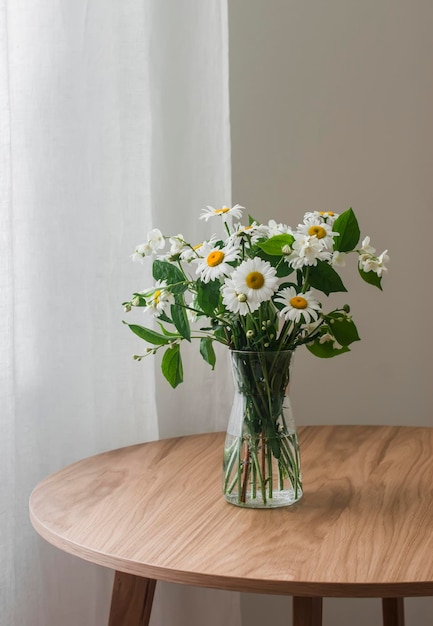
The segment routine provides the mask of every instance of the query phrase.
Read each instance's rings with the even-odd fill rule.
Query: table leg
[[[383,626],[404,626],[404,598],[382,598]]]
[[[148,626],[150,618],[155,588],[156,584],[156,580],[141,577],[116,571],[114,580],[109,621],[107,626]]]
[[[293,599],[293,626],[322,626],[322,597],[307,597],[295,596]]]

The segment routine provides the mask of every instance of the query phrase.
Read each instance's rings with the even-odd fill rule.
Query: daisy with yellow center
[[[242,216],[242,210],[245,208],[238,204],[237,204],[232,207],[224,206],[216,209],[212,206],[208,206],[202,210],[202,213],[199,218],[208,221],[212,217],[221,217],[224,222],[227,222],[228,218],[233,218],[240,219]]]
[[[283,305],[283,308],[279,311],[279,315],[287,321],[292,321],[296,323],[302,322],[308,324],[317,320],[321,305],[315,298],[311,290],[304,293],[297,293],[296,288],[292,286],[283,289],[274,300],[274,301]]]
[[[251,311],[257,310],[262,302],[271,300],[272,296],[278,288],[278,281],[275,268],[270,265],[270,263],[259,258],[253,258],[242,262],[231,276],[236,292],[246,296],[249,307]]]
[[[239,223],[234,224],[232,231],[232,233],[228,239],[232,245],[238,246],[245,242],[255,243],[263,236],[258,231],[258,225],[255,221],[252,224],[246,225]]]
[[[229,276],[234,269],[228,264],[238,259],[239,255],[239,250],[231,246],[220,248],[211,245],[205,241],[198,251],[200,256],[197,260],[198,264],[196,274],[200,276],[201,280],[206,283],[224,276]]]
[[[153,313],[154,317],[158,317],[160,315],[172,304],[174,304],[174,297],[166,288],[166,281],[156,281],[154,290],[145,294],[146,300],[146,305],[145,310]]]
[[[316,237],[320,242],[323,248],[327,250],[332,250],[334,243],[334,237],[338,235],[338,233],[333,231],[331,225],[316,218],[309,218],[304,220],[304,223],[299,225],[297,231],[299,234],[311,237]]]
[[[309,219],[318,220],[326,223],[332,226],[332,225],[339,215],[332,211],[314,211],[305,213],[304,218],[304,222]]]
[[[231,313],[239,314],[243,316],[247,315],[251,311],[246,294],[237,291],[234,282],[231,278],[226,278],[226,279],[222,288],[223,303]]]

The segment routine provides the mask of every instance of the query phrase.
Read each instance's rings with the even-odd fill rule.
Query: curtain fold
[[[230,145],[229,134],[226,3],[218,1],[108,2],[104,0],[1,1],[0,8],[1,245],[0,250],[1,324],[0,425],[1,429],[0,540],[0,589],[1,623],[10,626],[101,626],[107,622],[112,573],[64,554],[39,540],[28,519],[28,500],[32,487],[47,474],[77,459],[105,450],[171,434],[215,429],[223,425],[225,407],[215,401],[215,380],[201,362],[202,378],[195,380],[196,406],[187,402],[187,391],[169,395],[157,406],[160,375],[151,359],[137,363],[130,357],[141,347],[123,324],[122,301],[130,299],[131,293],[152,283],[150,268],[131,263],[130,255],[152,227],[178,232],[192,224],[193,235],[200,237],[198,216],[203,205],[230,201]],[[171,624],[203,623],[195,607],[211,602],[215,620],[237,626],[237,594],[227,594],[221,603],[221,593],[160,585],[151,626],[161,626],[170,615]],[[194,371],[196,355],[185,355],[187,370]],[[222,367],[219,377],[228,376]]]

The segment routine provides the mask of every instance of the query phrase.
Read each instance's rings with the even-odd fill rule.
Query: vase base
[[[302,495],[302,490],[298,489],[297,493],[293,490],[285,490],[274,493],[272,498],[268,498],[265,503],[260,495],[257,495],[254,499],[249,492],[246,495],[245,501],[241,501],[236,494],[224,494],[225,499],[231,504],[245,508],[265,509],[272,508],[278,508],[293,505],[301,499]]]

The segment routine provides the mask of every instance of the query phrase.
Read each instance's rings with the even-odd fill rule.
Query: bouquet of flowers
[[[332,212],[308,212],[296,228],[270,220],[266,225],[249,216],[247,226],[241,223],[244,208],[238,204],[232,207],[206,208],[200,217],[207,221],[217,219],[223,226],[224,235],[212,235],[207,241],[190,243],[182,234],[166,237],[157,229],[150,230],[146,242],[139,245],[132,256],[133,260],[142,262],[146,257],[153,257],[153,287],[134,293],[130,301],[123,303],[125,311],[139,306],[154,316],[158,328],[131,323],[128,328],[150,345],[142,355],[134,355],[137,360],[162,350],[162,373],[174,388],[184,380],[180,348],[183,341],[198,340],[202,357],[213,369],[216,361],[214,341],[226,346],[231,350],[235,387],[235,395],[224,452],[223,493],[228,501],[238,505],[259,507],[280,506],[298,501],[302,494],[299,447],[287,392],[293,351],[302,344],[315,356],[329,358],[348,352],[351,344],[360,339],[347,304],[325,312],[319,296],[347,291],[338,272],[350,254],[356,255],[360,278],[379,289],[388,259],[387,250],[378,255],[366,236],[362,241],[357,219],[351,208],[339,215]],[[168,240],[170,248],[164,253]]]
[[[265,225],[250,217],[247,226],[240,222],[244,208],[237,204],[231,208],[205,208],[200,218],[206,220],[219,220],[225,228],[225,236],[212,235],[208,240],[198,243],[189,243],[182,234],[166,237],[157,228],[149,231],[146,242],[136,247],[132,260],[142,262],[147,257],[153,257],[153,276],[156,282],[152,287],[135,293],[130,301],[122,303],[126,312],[135,307],[142,307],[156,318],[160,330],[136,324],[127,324],[131,330],[150,345],[143,355],[134,355],[136,361],[163,349],[162,373],[174,388],[184,380],[180,347],[182,342],[199,339],[201,356],[214,369],[215,363],[214,340],[233,350],[268,351],[294,350],[303,343],[311,353],[319,357],[332,357],[349,351],[350,344],[360,339],[347,304],[325,313],[317,292],[324,294],[347,291],[337,270],[345,265],[347,256],[352,252],[357,256],[360,278],[381,289],[381,282],[389,258],[386,251],[378,255],[366,236],[359,247],[360,231],[354,211],[350,209],[339,215],[332,212],[308,212],[297,229],[271,220]],[[163,253],[168,240],[171,249]]]

